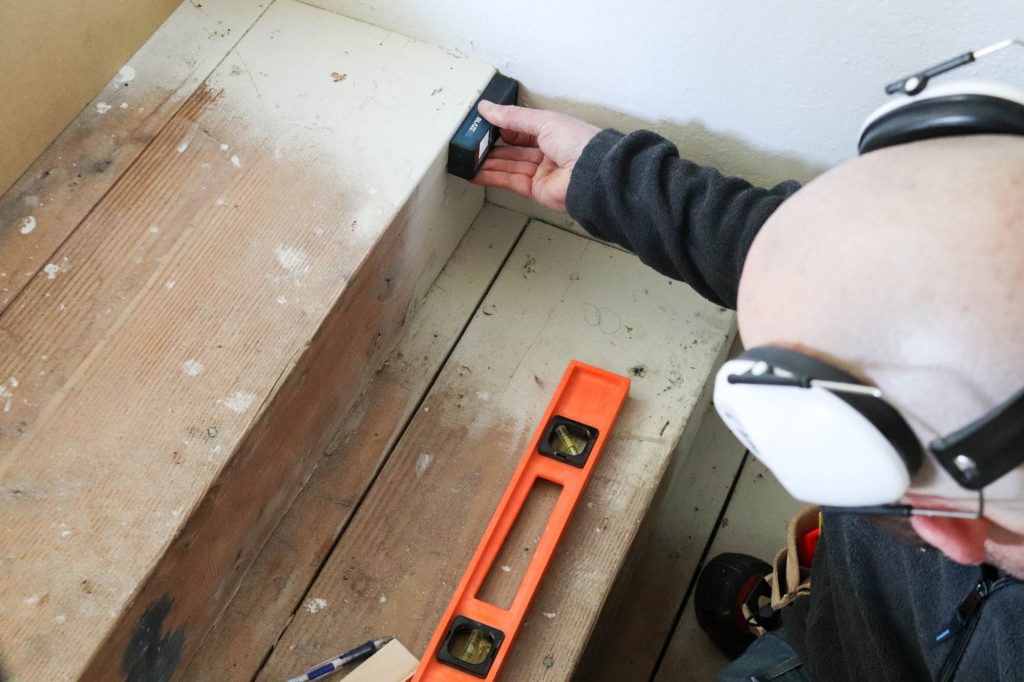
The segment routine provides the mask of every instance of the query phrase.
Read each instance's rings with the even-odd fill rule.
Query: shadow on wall
[[[726,175],[741,177],[756,185],[769,187],[786,180],[794,179],[806,183],[827,169],[796,158],[755,148],[735,136],[713,130],[699,122],[650,121],[597,104],[532,94],[520,88],[520,104],[533,108],[554,110],[571,115],[603,128],[612,127],[624,132],[642,129],[654,131],[677,145],[681,156],[699,164],[713,166]],[[488,188],[487,197],[490,202],[534,217],[550,224],[582,234],[587,234],[569,216],[557,213],[507,191]]]
[[[531,93],[521,88],[520,103],[525,106],[554,110],[569,114],[601,127],[613,127],[624,132],[640,129],[652,130],[675,143],[683,157],[700,164],[713,166],[725,174],[741,177],[757,185],[771,186],[790,178],[805,183],[827,169],[798,158],[758,149],[738,137],[717,131],[701,122],[652,121],[613,110],[595,103],[573,101]]]

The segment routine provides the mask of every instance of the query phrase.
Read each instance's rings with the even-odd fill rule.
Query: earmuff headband
[[[986,47],[962,54],[887,85],[885,89],[886,94],[891,94],[903,93],[909,95],[916,95],[925,89],[932,77],[942,74],[975,61],[980,58],[1014,45],[1024,45],[1024,41],[1010,38]]]
[[[861,136],[858,147],[859,153],[864,154],[881,148],[933,138],[977,134],[1009,134],[1024,135],[1024,104],[998,97],[980,94],[963,93],[913,101],[877,118],[866,127]]]
[[[945,83],[929,88],[931,79],[1011,46],[1024,46],[1024,40],[1011,38],[955,57],[886,85],[885,93],[899,97],[873,112],[862,127],[857,150],[862,154],[890,146],[938,137],[977,134],[1024,134],[1024,92],[1003,84],[980,81]]]
[[[929,448],[943,467],[962,487],[972,490],[979,490],[1024,463],[1024,388],[1012,397],[979,419],[949,435],[931,442]]]

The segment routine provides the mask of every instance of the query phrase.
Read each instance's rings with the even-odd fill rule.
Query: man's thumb
[[[540,112],[526,108],[512,105],[499,105],[482,99],[478,105],[478,112],[492,124],[502,129],[534,135],[540,133],[541,121]]]

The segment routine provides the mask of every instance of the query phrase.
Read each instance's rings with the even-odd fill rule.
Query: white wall
[[[1020,0],[976,0],[967,3],[944,0],[832,0],[699,2],[695,0],[506,0],[500,3],[483,0],[312,0],[313,4],[478,58],[521,80],[530,106],[559,108],[605,126],[654,128],[679,143],[685,155],[765,183],[793,176],[803,179],[854,153],[857,133],[864,116],[884,100],[883,87],[887,82],[960,53],[1024,33],[1024,3]],[[1024,48],[1016,47],[960,71],[959,76],[999,76],[1024,87]]]

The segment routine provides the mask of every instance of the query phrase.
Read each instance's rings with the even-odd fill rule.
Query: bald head
[[[924,442],[934,437],[927,426],[946,434],[989,410],[1024,384],[1024,138],[1003,136],[973,136],[920,142],[883,150],[854,159],[822,175],[791,198],[770,218],[752,245],[741,280],[738,301],[740,331],[746,347],[768,344],[787,345],[824,357],[876,383],[901,406],[921,419],[912,425]],[[915,479],[915,486],[942,483],[933,467]],[[1024,487],[1024,471],[1020,478],[1006,494],[1019,496]]]

